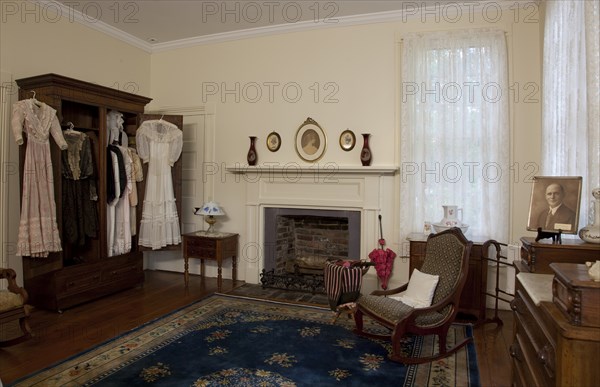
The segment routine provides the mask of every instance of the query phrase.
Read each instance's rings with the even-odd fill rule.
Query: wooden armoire
[[[142,121],[156,118],[156,116],[143,116],[144,108],[152,99],[115,89],[54,74],[53,73],[16,80],[19,90],[19,100],[34,97],[56,109],[59,122],[65,129],[71,122],[76,130],[86,133],[91,140],[98,197],[96,203],[98,215],[98,232],[96,238],[87,238],[85,245],[71,245],[62,238],[64,209],[60,199],[62,195],[61,151],[54,140],[50,138],[58,228],[61,235],[62,251],[52,253],[46,258],[23,257],[23,273],[24,285],[30,296],[30,303],[38,307],[59,311],[124,289],[141,285],[144,280],[142,251],[147,249],[138,245],[136,236],[132,236],[132,247],[129,253],[108,257],[107,236],[107,159],[106,148],[109,138],[107,126],[107,113],[112,110],[122,113],[124,121],[123,128],[129,139],[129,146],[135,148],[135,134]],[[179,215],[181,220],[181,157],[172,170],[173,181]],[[139,230],[146,185],[146,164],[144,164],[144,181],[137,183],[138,203],[135,229]],[[182,129],[182,116],[164,116],[165,120],[170,121]],[[25,154],[26,139],[20,150],[20,171],[22,180]]]

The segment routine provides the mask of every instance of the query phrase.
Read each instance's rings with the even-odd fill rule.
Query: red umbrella
[[[383,237],[381,220],[383,219],[379,214],[380,230],[380,238],[378,242],[380,248],[373,250],[369,255],[370,260],[375,264],[376,271],[379,279],[380,279],[382,289],[387,290],[387,283],[391,274],[393,265],[393,259],[397,256],[395,252],[388,248],[384,249],[386,242]]]

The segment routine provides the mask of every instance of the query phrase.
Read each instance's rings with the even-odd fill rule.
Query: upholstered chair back
[[[464,252],[467,247],[455,234],[440,234],[429,238],[426,247],[426,255],[421,271],[428,274],[439,276],[439,281],[431,304],[435,304],[455,291],[457,284],[461,278],[460,274],[465,256]],[[443,314],[447,313],[451,310],[449,306]]]

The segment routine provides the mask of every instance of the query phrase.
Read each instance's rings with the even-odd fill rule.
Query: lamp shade
[[[219,206],[219,205],[212,201],[210,201],[206,203],[194,213],[197,215],[216,216],[220,216],[225,215],[225,214]]]

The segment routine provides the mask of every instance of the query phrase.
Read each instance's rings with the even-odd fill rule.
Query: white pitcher
[[[600,282],[600,260],[598,260],[594,263],[595,262],[586,262],[586,265],[588,269],[588,272],[591,278],[596,282]]]
[[[443,205],[444,213],[444,218],[440,222],[440,224],[449,227],[458,227],[462,226],[462,208],[460,208],[456,205]],[[460,220],[458,215],[460,211]]]

